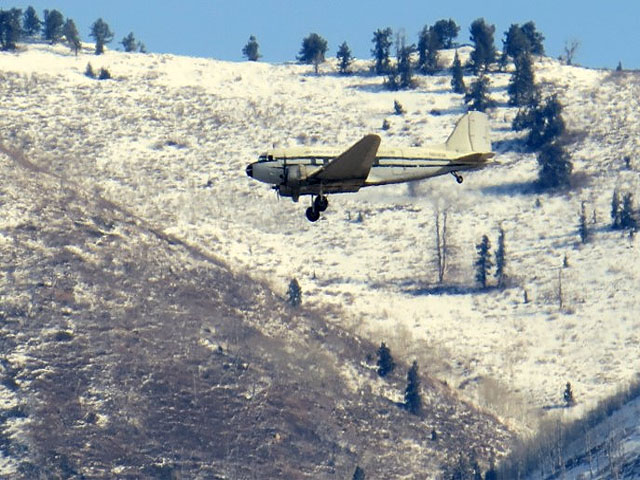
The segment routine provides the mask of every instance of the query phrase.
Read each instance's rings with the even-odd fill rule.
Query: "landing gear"
[[[320,195],[315,198],[315,199],[313,203],[314,208],[320,212],[324,212],[328,207],[328,200],[326,196]]]
[[[316,210],[312,207],[308,207],[306,210],[306,215],[307,219],[311,222],[315,222],[319,219],[320,215],[320,212]]]
[[[451,172],[451,173],[455,178],[458,184],[464,183],[463,182],[463,178],[461,175],[454,171]]]
[[[306,215],[307,219],[311,222],[315,222],[320,218],[320,213],[325,211],[328,207],[328,200],[326,196],[322,195],[319,195],[312,200],[312,206],[308,207],[306,211]]]

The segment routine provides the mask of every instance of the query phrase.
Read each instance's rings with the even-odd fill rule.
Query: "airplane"
[[[491,149],[488,118],[483,112],[470,111],[458,120],[453,131],[444,144],[424,147],[394,148],[380,148],[381,138],[374,134],[368,134],[348,149],[344,150],[321,148],[297,147],[267,151],[259,156],[258,161],[246,166],[246,175],[260,181],[272,185],[279,195],[292,198],[295,203],[301,195],[311,195],[311,206],[306,209],[306,218],[312,222],[317,221],[328,206],[327,194],[355,192],[364,187],[401,183],[420,180],[451,173],[460,184],[464,178],[457,172],[483,168],[495,154]]]

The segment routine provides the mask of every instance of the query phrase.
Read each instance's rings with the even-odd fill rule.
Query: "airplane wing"
[[[379,135],[371,134],[364,137],[351,147],[309,177],[323,181],[358,180],[364,181],[367,177],[376,157],[381,140]]]

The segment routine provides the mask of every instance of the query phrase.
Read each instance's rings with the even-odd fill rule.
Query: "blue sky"
[[[118,42],[131,31],[146,44],[148,51],[215,58],[225,60],[243,60],[241,50],[252,33],[257,37],[264,62],[280,62],[294,60],[306,35],[314,31],[328,40],[330,55],[334,55],[341,42],[346,41],[357,58],[370,58],[372,32],[379,28],[391,27],[395,32],[402,29],[410,42],[417,42],[417,34],[425,24],[432,24],[439,19],[453,18],[461,28],[459,42],[469,42],[469,24],[481,16],[496,26],[496,47],[501,48],[504,33],[511,23],[523,23],[532,19],[544,35],[547,54],[556,57],[562,53],[566,42],[576,39],[581,43],[575,61],[589,67],[615,67],[620,60],[625,68],[640,68],[640,0],[462,0],[418,1],[370,0],[366,1],[308,0],[246,0],[228,1],[208,0],[155,1],[129,0],[59,0],[20,2],[0,0],[0,8],[35,6],[41,19],[43,9],[58,9],[64,16],[74,19],[83,40],[89,40],[89,25],[101,16],[116,34],[110,48],[119,48]]]

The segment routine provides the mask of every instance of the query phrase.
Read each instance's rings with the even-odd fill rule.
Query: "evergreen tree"
[[[627,193],[623,196],[622,207],[620,214],[620,228],[624,229],[635,230],[637,226],[637,220],[636,222],[633,206],[633,201],[631,193]]]
[[[376,74],[388,74],[390,71],[390,51],[392,44],[391,36],[392,32],[391,28],[383,29],[375,30],[372,42],[375,45],[371,51],[375,61],[375,70]]]
[[[567,382],[563,396],[565,403],[567,407],[570,407],[574,406],[576,402],[575,402],[570,382]]]
[[[302,295],[301,288],[296,278],[293,278],[290,282],[287,293],[287,300],[290,305],[295,308],[299,307],[301,304],[301,297]]]
[[[378,358],[377,363],[378,369],[377,371],[380,377],[384,377],[393,371],[395,367],[394,361],[391,355],[390,349],[382,342],[380,347],[377,352]]]
[[[133,32],[130,32],[127,36],[122,39],[120,43],[123,47],[124,51],[128,53],[135,52],[137,49],[138,44],[135,39]]]
[[[452,67],[452,77],[451,84],[453,92],[460,94],[466,93],[466,86],[464,82],[464,73],[461,62],[458,55],[458,52],[456,51]]]
[[[71,19],[67,19],[64,25],[63,29],[63,33],[69,46],[74,52],[77,57],[79,51],[81,47],[81,42],[78,31],[73,20]]]
[[[424,26],[419,35],[418,48],[417,46],[418,58],[418,69],[425,74],[434,74],[438,69],[438,57],[439,41],[433,27]]]
[[[339,47],[336,56],[339,61],[338,67],[341,74],[348,74],[350,66],[353,60],[352,54],[350,49],[345,40]]]
[[[35,37],[40,31],[42,23],[37,14],[36,10],[31,6],[29,6],[24,13],[23,20],[23,26],[22,24],[23,34],[27,37]]]
[[[498,480],[497,469],[496,470],[495,458],[493,455],[490,460],[490,464],[489,468],[485,473],[485,475],[484,480]]]
[[[620,205],[619,196],[617,190],[615,190],[612,197],[611,209],[612,227],[613,229],[617,229],[621,228],[620,225],[621,221],[620,210]]]
[[[45,40],[50,42],[52,45],[56,43],[63,37],[64,16],[57,10],[45,10],[44,12],[43,33]]]
[[[512,24],[507,32],[505,32],[505,38],[503,41],[503,56],[508,56],[515,60],[517,58],[522,54],[531,52],[531,48],[529,40],[521,28],[519,24]]]
[[[255,36],[251,34],[247,43],[242,50],[243,55],[250,61],[258,61],[261,56],[259,52],[259,45]]]
[[[355,470],[353,475],[352,480],[366,480],[366,478],[364,470],[359,466],[357,466]]]
[[[481,74],[471,85],[469,90],[465,95],[465,103],[469,103],[468,110],[472,110],[484,112],[488,109],[495,107],[496,103],[494,100],[489,97],[489,87],[490,83],[489,78],[485,75]]]
[[[420,392],[420,380],[418,374],[418,366],[416,361],[414,361],[407,375],[407,385],[404,397],[405,400],[404,405],[408,411],[415,415],[419,415],[422,410],[422,400]]]
[[[570,177],[573,167],[569,157],[564,148],[556,141],[544,144],[539,151],[537,158],[540,167],[538,183],[544,189],[548,189],[564,187],[570,185]]]
[[[432,29],[436,42],[436,49],[451,49],[454,45],[454,41],[458,36],[460,28],[453,19],[446,20],[442,19],[436,22],[433,26]]]
[[[503,288],[505,283],[506,251],[505,250],[505,235],[502,226],[500,226],[498,240],[498,244],[495,255],[495,264],[496,270],[494,275],[497,280],[497,285],[499,288]]]
[[[474,49],[471,53],[470,59],[471,65],[476,74],[487,70],[490,65],[495,62],[496,56],[496,51],[494,41],[495,26],[486,24],[485,19],[481,18],[474,21],[470,28],[470,38],[474,45]]]
[[[532,59],[530,53],[526,50],[519,54],[515,61],[515,69],[508,85],[509,104],[513,106],[526,106],[531,104],[537,96],[534,78]]]
[[[101,80],[107,80],[112,78],[110,71],[104,67],[102,67],[98,75],[98,79]]]
[[[513,129],[517,131],[529,129],[529,132],[525,141],[526,145],[532,149],[538,149],[544,145],[553,141],[561,137],[565,130],[565,125],[561,115],[562,113],[562,106],[555,95],[547,98],[544,103],[540,103],[537,99],[537,94],[533,94],[531,104],[520,111],[513,122]]]
[[[315,68],[315,72],[318,73],[318,66],[325,61],[325,54],[328,48],[327,41],[319,35],[315,33],[312,33],[303,39],[302,46],[297,59],[299,62],[307,64],[313,64]]]
[[[483,288],[487,288],[487,280],[492,264],[490,256],[490,251],[491,245],[487,236],[483,235],[481,243],[477,244],[476,248],[478,256],[475,263],[476,271],[476,280]]]
[[[22,31],[21,24],[21,19],[22,13],[20,9],[14,8],[6,11],[4,10],[0,10],[0,46],[2,50],[15,50]]]
[[[412,44],[407,46],[404,37],[399,39],[398,45],[396,70],[398,75],[398,82],[397,87],[400,89],[406,89],[413,88],[414,84],[413,79],[413,66],[411,58],[412,55],[415,51],[415,46]]]
[[[541,55],[545,54],[543,45],[544,37],[541,33],[537,32],[534,22],[530,21],[521,26],[517,24],[512,24],[507,32],[505,32],[505,38],[503,41],[503,56],[506,62],[506,55],[515,60],[522,54],[526,52],[530,54]]]
[[[396,100],[394,100],[394,113],[397,115],[402,115],[406,112],[404,108],[401,103]]]
[[[527,38],[529,43],[529,50],[531,54],[538,55],[544,55],[545,52],[543,43],[545,38],[541,33],[537,31],[534,21],[530,21],[524,24],[523,24],[521,29],[524,34]]]
[[[109,43],[113,40],[114,35],[107,24],[101,17],[92,24],[90,36],[95,39],[96,44],[95,49],[95,54],[100,55],[104,53],[104,46]]]
[[[96,75],[91,63],[88,63],[85,70],[85,76],[89,77],[90,78],[96,78]]]
[[[585,202],[582,202],[581,206],[581,210],[579,220],[579,233],[581,240],[583,244],[587,243],[589,235],[589,231],[588,228],[586,215]]]

